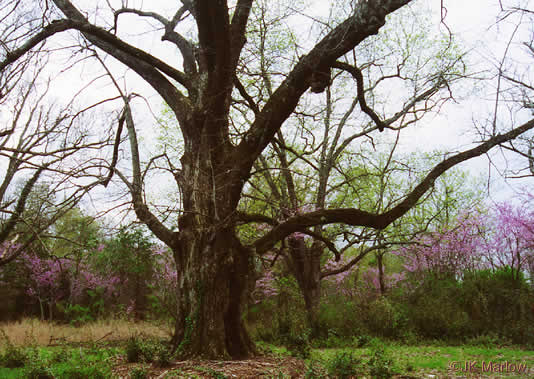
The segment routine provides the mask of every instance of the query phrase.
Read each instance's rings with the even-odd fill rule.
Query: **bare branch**
[[[375,214],[352,208],[331,209],[319,210],[301,215],[295,215],[274,228],[268,233],[253,244],[257,252],[261,254],[265,252],[286,236],[311,226],[338,223],[343,223],[355,226],[363,226],[378,229],[383,229],[410,210],[433,184],[438,177],[450,168],[464,161],[484,154],[494,147],[511,140],[523,133],[534,128],[534,118],[526,123],[504,134],[497,135],[476,147],[454,155],[444,160],[433,168],[421,182],[408,194],[404,200],[390,210],[380,214]]]
[[[300,98],[309,87],[311,75],[319,68],[332,66],[338,58],[355,47],[366,38],[376,33],[384,25],[386,16],[410,2],[412,0],[396,0],[394,1],[362,1],[357,3],[355,14],[351,16],[325,36],[309,53],[300,60],[284,81],[269,99],[246,134],[236,150],[236,157],[242,160],[240,164],[242,171],[249,171],[254,161],[270,142],[284,121],[288,118],[295,108]]]
[[[341,69],[348,72],[353,76],[356,81],[357,85],[357,98],[360,105],[361,110],[369,116],[375,123],[379,131],[382,132],[387,125],[383,122],[373,110],[367,104],[365,97],[365,91],[363,77],[361,70],[357,67],[348,64],[343,62],[335,62],[332,67]]]

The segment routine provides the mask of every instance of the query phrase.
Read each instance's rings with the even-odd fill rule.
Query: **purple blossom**
[[[516,271],[527,268],[534,259],[534,211],[528,206],[529,202],[518,205],[513,205],[509,203],[498,204],[488,215],[479,211],[475,211],[461,215],[452,226],[439,232],[429,233],[418,238],[415,245],[401,248],[395,253],[404,259],[406,271],[413,273],[432,272],[438,275],[453,275],[460,278],[464,272],[490,268],[494,269],[507,266]]]

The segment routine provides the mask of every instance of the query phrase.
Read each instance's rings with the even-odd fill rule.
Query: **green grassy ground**
[[[394,362],[394,368],[399,374],[419,376],[426,374],[432,374],[442,377],[448,375],[465,376],[469,374],[476,375],[517,376],[534,377],[534,351],[530,351],[512,347],[494,348],[478,346],[392,346],[387,349]],[[348,351],[353,352],[354,356],[361,358],[364,362],[372,357],[368,348],[362,348],[352,349],[313,349],[311,358],[323,363],[332,360],[336,353],[340,351]],[[519,369],[522,373],[518,374]]]
[[[80,378],[84,377],[97,379],[111,377],[111,369],[113,365],[113,360],[122,353],[121,349],[109,347],[73,347],[65,346],[63,347],[43,347],[20,349],[26,353],[27,357],[23,367],[12,368],[0,367],[0,378],[7,379],[19,379],[27,377],[34,377],[36,378],[45,373],[54,378]]]
[[[386,348],[385,355],[391,359],[391,374],[420,378],[432,375],[437,378],[454,377],[519,377],[530,378],[534,377],[534,351],[524,350],[518,347],[458,346],[414,346],[392,345]],[[22,349],[30,357],[22,368],[0,368],[0,378],[4,379],[32,377],[29,373],[37,374],[43,369],[55,378],[111,378],[118,365],[124,365],[125,347],[88,346],[84,347],[67,345],[60,347],[35,347]],[[361,374],[371,378],[370,369],[376,350],[368,346],[363,348],[344,348],[312,349],[310,357],[306,361],[306,372],[302,372],[302,377],[325,377],[332,372],[332,362],[343,353],[351,356],[358,366]],[[290,354],[286,348],[263,343],[257,343],[262,350],[274,356],[285,357]],[[169,367],[164,377],[181,377],[180,370]],[[199,368],[198,377],[215,377],[207,368],[203,373]],[[136,367],[124,367],[126,373],[134,371]],[[145,371],[151,372],[151,364],[144,364]],[[219,378],[226,377],[221,374]]]

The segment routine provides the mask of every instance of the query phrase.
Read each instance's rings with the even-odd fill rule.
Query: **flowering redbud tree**
[[[170,316],[174,320],[177,316],[177,299],[178,277],[175,263],[170,250],[164,246],[156,246],[153,251],[154,263],[154,272],[150,286],[153,290],[151,295],[152,305],[154,309],[158,311],[158,313]],[[134,305],[129,308],[133,309]]]
[[[99,275],[86,263],[75,264],[72,260],[62,257],[41,257],[23,251],[17,259],[24,269],[27,276],[24,284],[26,294],[38,301],[40,305],[41,317],[45,318],[44,306],[48,305],[49,318],[53,319],[53,310],[56,305],[61,302],[68,304],[77,304],[83,301],[84,296],[90,291],[99,291],[104,298],[111,298],[117,295],[119,290],[117,286],[119,279],[112,275]]]
[[[403,258],[407,272],[417,275],[422,275],[430,273],[439,278],[444,276],[460,278],[467,272],[472,272],[483,269],[496,269],[507,267],[511,269],[517,279],[522,271],[532,271],[532,265],[534,258],[534,208],[530,207],[528,201],[518,205],[507,203],[502,203],[486,214],[479,210],[475,210],[462,214],[453,225],[440,231],[426,234],[419,237],[413,245],[403,247],[395,253]]]

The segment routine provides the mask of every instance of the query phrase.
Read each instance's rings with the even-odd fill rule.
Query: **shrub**
[[[286,346],[287,348],[293,356],[305,359],[309,358],[311,353],[311,349],[309,341],[307,335],[288,335]]]
[[[62,349],[57,349],[52,351],[49,361],[52,363],[57,363],[66,362],[68,359],[68,354],[66,349],[64,348],[60,348]]]
[[[394,307],[385,296],[381,296],[369,304],[369,308],[367,314],[366,323],[371,331],[378,335],[389,337],[393,336],[396,332],[398,324],[399,317]]]
[[[28,359],[27,355],[23,349],[12,346],[8,346],[4,353],[0,357],[0,363],[3,367],[10,368],[19,368],[24,366]]]
[[[28,360],[28,356],[26,352],[22,348],[18,348],[12,344],[8,337],[3,330],[0,329],[0,333],[5,346],[5,350],[3,354],[0,354],[0,366],[8,368],[18,368],[23,367]]]
[[[139,340],[137,337],[132,336],[128,340],[126,347],[126,356],[127,362],[132,363],[136,363],[140,361],[142,355],[142,351]]]
[[[356,330],[360,330],[363,324],[362,314],[362,304],[356,300],[352,300],[335,292],[329,287],[328,283],[325,283],[324,296],[321,303],[319,317],[319,323],[323,333],[329,336],[333,334],[339,337],[352,337]]]
[[[316,364],[314,360],[310,360],[308,364],[306,366],[306,371],[304,377],[305,379],[309,379],[322,378],[326,376],[324,372],[323,371],[321,366]]]
[[[23,377],[26,379],[54,379],[55,377],[48,366],[41,358],[37,350],[31,348],[26,355],[27,359],[26,364],[23,371]]]
[[[411,306],[409,309],[410,314],[409,317],[418,333],[427,338],[457,338],[465,336],[471,327],[471,323],[468,315],[461,306],[457,300],[461,295],[461,290],[458,282],[454,279],[439,279],[427,278],[427,281],[422,284],[420,288],[411,295],[409,301]]]
[[[33,364],[25,368],[24,372],[23,373],[23,377],[26,379],[54,379],[54,375],[51,372],[49,368],[40,363],[41,364]]]
[[[156,342],[149,340],[144,339],[146,340],[141,339],[140,341],[139,339],[139,345],[141,350],[140,355],[141,360],[145,362],[150,363],[154,362],[157,353],[158,345]]]
[[[373,338],[366,334],[362,334],[362,335],[355,337],[354,338],[354,343],[355,347],[359,348],[366,347],[372,339]]]
[[[71,366],[61,371],[57,377],[61,378],[70,379],[84,379],[88,378],[95,379],[105,379],[109,378],[110,374],[109,370],[106,368],[94,366],[86,365],[88,366]]]
[[[394,375],[393,364],[393,360],[387,351],[385,343],[375,338],[370,344],[371,348],[371,352],[372,356],[368,364],[369,366],[370,373],[373,378],[384,379],[390,378]]]
[[[526,328],[534,323],[534,318],[530,309],[533,297],[533,293],[529,286],[527,281],[521,272],[514,272],[510,267],[505,267],[495,270],[482,270],[472,273],[467,273],[462,283],[462,305],[470,317],[472,324],[472,332],[476,335],[483,335],[493,330],[498,330],[501,335],[510,339],[515,343],[523,343],[527,341],[524,339]]]
[[[337,352],[333,358],[328,362],[327,366],[327,370],[329,375],[337,378],[348,378],[357,375],[361,370],[361,359],[354,357],[353,352]]]
[[[171,349],[163,344],[162,345],[161,343],[156,346],[155,351],[155,362],[156,366],[161,367],[165,367],[169,366],[172,358],[172,354]]]
[[[127,361],[131,363],[144,362],[150,363],[154,362],[158,367],[165,367],[169,365],[172,357],[172,354],[168,347],[160,341],[139,338],[132,335],[128,341],[126,348]]]
[[[64,309],[65,316],[72,326],[80,326],[92,321],[95,319],[91,313],[90,307],[85,307],[81,305],[77,304],[67,304]]]
[[[486,333],[488,334],[484,334],[473,337],[467,339],[466,344],[473,346],[478,346],[491,347],[501,345],[503,344],[502,338],[499,338],[498,334],[492,333]]]

